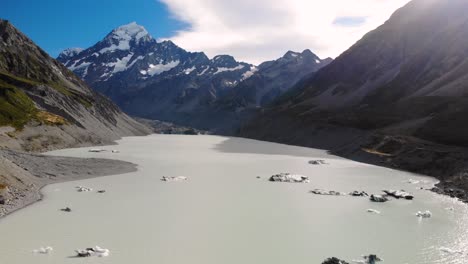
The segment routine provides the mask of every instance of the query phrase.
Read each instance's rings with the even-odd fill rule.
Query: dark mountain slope
[[[264,106],[270,103],[288,91],[293,85],[306,76],[316,72],[323,67],[329,64],[333,60],[329,58],[323,60],[314,54],[310,50],[306,50],[300,53],[289,51],[282,57],[274,61],[265,62],[258,66],[258,70],[249,78],[239,83],[229,96],[231,100],[237,102],[237,107],[249,107]]]
[[[338,154],[364,161],[436,176],[441,179],[443,186],[468,188],[468,151],[460,147],[468,147],[468,126],[466,120],[468,113],[468,14],[468,0],[414,0],[394,13],[384,25],[369,33],[330,64],[302,83],[293,94],[276,102],[274,106],[266,109],[240,131],[240,135],[254,138],[329,149]]]
[[[78,78],[61,64],[50,57],[29,39],[15,28],[8,21],[0,20],[0,124],[1,128],[0,141],[1,145],[9,148],[39,151],[47,149],[85,144],[107,143],[122,136],[129,135],[140,135],[150,132],[147,128],[127,116],[106,98],[87,87],[85,83]]]
[[[468,144],[468,128],[461,119],[468,110],[466,106],[466,96],[468,92],[468,15],[468,2],[460,0],[415,0],[396,12],[384,25],[369,33],[361,40],[334,61],[311,78],[292,96],[279,102],[269,111],[269,115],[283,115],[308,121],[305,125],[318,122],[367,130],[379,129],[449,144]]]

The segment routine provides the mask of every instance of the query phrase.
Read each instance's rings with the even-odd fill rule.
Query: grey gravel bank
[[[0,150],[0,218],[42,199],[40,191],[45,185],[69,181],[87,179],[96,177],[128,173],[133,172],[137,170],[137,165],[132,163],[116,160],[89,158],[76,158],[49,156],[38,154],[32,154],[9,150]]]

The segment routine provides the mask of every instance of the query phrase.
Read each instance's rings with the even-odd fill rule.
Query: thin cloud
[[[173,17],[189,26],[175,33],[170,39],[185,49],[192,51],[204,51],[211,57],[220,54],[230,54],[241,60],[257,64],[264,61],[280,57],[288,50],[301,51],[305,49],[310,49],[321,57],[336,57],[361,38],[364,34],[385,22],[395,10],[410,1],[407,0],[258,0],[157,0],[166,4]],[[344,21],[339,18],[361,18],[361,21]],[[348,26],[342,23],[336,23],[341,22],[348,22]]]

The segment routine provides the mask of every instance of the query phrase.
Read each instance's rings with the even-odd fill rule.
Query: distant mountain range
[[[50,57],[41,49],[6,20],[0,20],[0,124],[1,128],[0,137],[0,147],[32,151],[37,151],[83,145],[108,143],[123,136],[150,134],[149,129],[128,116],[109,100],[91,89],[79,78],[61,64]]]
[[[276,61],[264,63],[258,67],[250,64],[236,61],[232,56],[222,55],[210,59],[202,52],[188,52],[169,41],[159,42],[152,38],[144,28],[133,22],[115,29],[95,45],[86,49],[67,49],[56,58],[96,90],[108,96],[129,114],[145,118],[163,120],[206,129],[217,129],[221,127],[234,127],[239,118],[239,108],[262,105],[272,101],[293,86],[298,80],[328,64],[332,59],[322,60],[308,50],[302,53],[288,52],[284,57]],[[228,101],[227,105],[239,107],[228,109],[219,103]]]

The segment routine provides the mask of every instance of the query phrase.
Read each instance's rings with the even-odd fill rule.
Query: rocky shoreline
[[[435,187],[430,190],[436,193],[456,198],[462,202],[468,203],[468,149],[452,146],[443,145],[407,136],[395,136],[379,134],[372,134],[374,135],[364,137],[360,140],[340,148],[335,149],[330,153],[353,160],[361,162],[419,174],[434,177],[439,180]]]
[[[440,144],[410,136],[409,132],[387,131],[369,131],[310,120],[294,123],[286,128],[280,124],[291,121],[290,116],[275,117],[265,114],[260,118],[242,127],[236,136],[291,145],[328,150],[331,154],[359,162],[376,165],[433,177],[440,181],[433,190],[437,193],[457,198],[461,201],[468,203],[468,148]]]
[[[88,158],[76,158],[49,156],[38,154],[33,154],[9,150],[0,150],[0,218],[1,218],[29,205],[41,200],[42,196],[40,192],[43,187],[49,184],[71,181],[132,172],[137,170],[137,165],[132,163],[115,160]]]

